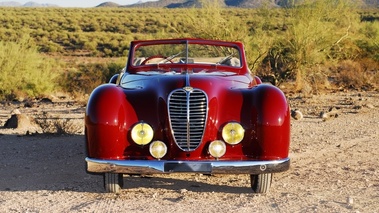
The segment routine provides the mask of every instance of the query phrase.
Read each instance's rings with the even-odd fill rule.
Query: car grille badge
[[[183,89],[187,92],[192,92],[193,91],[193,87],[187,86],[183,87]]]

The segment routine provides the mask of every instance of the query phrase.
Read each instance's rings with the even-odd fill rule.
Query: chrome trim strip
[[[191,142],[190,139],[191,141],[190,132],[190,111],[191,113],[190,104],[190,93],[192,92],[186,91],[186,100],[187,110],[186,108],[187,114],[186,128],[187,136],[187,147],[189,148],[191,143],[189,142]],[[187,75],[188,77],[188,74]]]
[[[149,174],[172,173],[176,171],[166,171],[164,166],[171,165],[176,165],[181,167],[180,172],[214,174],[254,174],[269,173],[282,172],[288,170],[290,165],[290,158],[286,158],[281,160],[263,161],[177,161],[155,160],[102,160],[87,157],[86,159],[88,172],[101,173],[113,173],[136,174]],[[198,171],[191,169],[196,167],[209,168],[209,171]],[[188,168],[188,170],[182,170],[184,169]]]

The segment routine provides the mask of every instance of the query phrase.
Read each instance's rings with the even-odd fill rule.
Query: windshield
[[[155,44],[149,43],[149,45],[144,44],[137,46],[134,51],[133,62],[132,60],[133,66],[141,66],[153,64],[157,65],[164,64],[196,64],[221,65],[233,67],[241,67],[241,56],[239,48],[232,46],[223,46],[211,44],[193,44],[189,43],[161,44]]]

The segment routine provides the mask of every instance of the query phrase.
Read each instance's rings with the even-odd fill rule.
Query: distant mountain
[[[201,0],[186,0],[188,1],[184,1],[181,3],[171,3],[166,6],[168,8],[188,8],[193,7],[200,8],[204,5],[203,4]],[[224,1],[225,0],[219,0],[219,3],[221,7],[225,7],[227,6]],[[153,3],[151,2],[147,2],[144,4]]]
[[[12,1],[8,1],[6,2],[0,2],[0,6],[3,7],[20,7],[23,5],[18,2]]]
[[[59,7],[58,5],[46,3],[42,3],[42,4],[34,2],[30,1],[32,2],[28,2],[23,5],[23,7]]]
[[[161,0],[155,1],[145,0],[141,0],[136,3],[129,5],[120,5],[116,3],[110,1],[100,4],[95,7],[147,7],[170,8],[181,8],[198,7],[202,7],[202,0]],[[291,6],[292,3],[300,0],[218,0],[222,7],[228,7],[251,8],[256,8],[264,6],[273,7],[286,7]],[[0,7],[59,7],[58,5],[45,3],[43,4],[37,3],[32,1],[21,5],[18,1],[5,1],[0,3]],[[350,0],[360,5],[370,7],[379,7],[379,0]]]
[[[280,1],[276,0],[225,0],[225,4],[230,7],[235,7],[250,8],[254,8],[266,6],[269,7],[279,7],[278,2]]]
[[[118,7],[122,6],[118,4],[113,2],[106,2],[102,3],[95,7]]]
[[[186,2],[188,2],[188,0],[160,0],[158,1],[151,1],[143,2],[145,1],[140,1],[134,4],[122,6],[125,7],[171,7],[181,7],[182,4]]]
[[[276,7],[286,7],[290,6],[295,1],[295,2],[300,0],[243,0],[219,0],[221,6],[228,7],[252,8],[263,7],[261,6]],[[201,7],[201,1],[197,0],[160,0],[158,1],[152,1],[144,2],[140,1],[140,2],[130,5],[125,5],[121,7],[153,7],[172,8]],[[379,0],[351,0],[359,5],[371,7],[379,7]]]
[[[0,2],[0,7],[59,7],[58,5],[45,3],[42,4],[34,2],[28,2],[24,4],[18,3],[20,2],[12,1],[8,1],[6,2]]]

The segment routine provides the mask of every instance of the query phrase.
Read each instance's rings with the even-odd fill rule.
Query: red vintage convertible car
[[[243,44],[238,42],[184,38],[182,39],[144,40],[131,42],[130,50],[126,67],[108,83],[97,87],[90,96],[86,110],[85,121],[85,133],[87,153],[87,172],[104,174],[104,187],[107,192],[118,192],[123,188],[123,174],[193,173],[212,174],[248,174],[251,178],[251,187],[255,193],[264,193],[268,191],[272,180],[272,173],[289,170],[290,120],[290,109],[285,96],[277,87],[262,83],[258,77],[252,77],[247,64]]]

